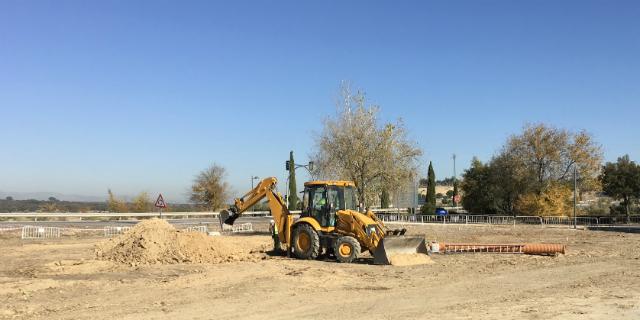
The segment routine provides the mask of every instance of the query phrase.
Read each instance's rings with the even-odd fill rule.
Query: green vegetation
[[[576,133],[542,124],[525,126],[521,134],[510,137],[499,154],[485,164],[476,159],[472,161],[471,167],[464,172],[461,187],[464,195],[463,204],[464,208],[472,213],[538,215],[567,215],[571,213],[571,193],[573,182],[573,171],[574,165],[578,172],[578,182],[581,192],[598,190],[599,184],[598,178],[602,156],[601,148],[590,135],[583,131]]]
[[[388,191],[385,189],[383,189],[381,194],[380,201],[381,205],[379,206],[383,209],[389,208],[390,204],[390,197]]]
[[[49,201],[31,199],[27,200],[16,200],[12,197],[8,197],[4,199],[0,199],[0,212],[6,213],[17,212],[102,212],[107,211],[107,204],[104,202],[82,202],[60,201],[56,201],[54,205]]]
[[[616,163],[606,163],[603,168],[602,174],[600,178],[602,185],[603,192],[607,195],[613,198],[622,200],[622,205],[628,221],[631,213],[631,202],[640,198],[640,166],[634,162],[630,160],[629,155],[618,158]]]
[[[290,210],[297,210],[298,202],[297,191],[295,171],[295,164],[294,160],[293,151],[290,152],[289,169],[289,188],[288,203],[289,201],[288,208]]]
[[[436,181],[435,174],[431,161],[428,168],[428,172],[427,191],[425,204],[421,208],[421,213],[426,214],[434,214],[436,205],[436,191],[435,193]]]
[[[454,180],[453,188],[451,198],[452,196],[452,200],[453,206],[457,206],[458,204],[456,200],[455,200],[457,195],[458,197],[459,193],[458,188],[458,184],[457,180]]]

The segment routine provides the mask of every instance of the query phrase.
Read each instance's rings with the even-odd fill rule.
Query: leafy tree
[[[448,177],[442,180],[438,180],[436,181],[436,185],[447,186],[453,186],[454,184],[454,177]]]
[[[421,211],[424,214],[434,214],[436,205],[436,195],[435,191],[436,181],[435,174],[431,161],[428,168],[428,182],[426,198],[425,204],[422,206]]]
[[[5,199],[8,201],[12,201],[15,199],[11,196],[7,196]]]
[[[39,207],[38,211],[41,212],[47,212],[54,213],[59,211],[59,209],[55,202],[49,202],[48,203],[44,203]]]
[[[579,183],[582,191],[599,189],[598,175],[603,152],[590,135],[583,131],[576,133],[542,124],[525,126],[521,134],[510,137],[500,152],[487,165],[472,165],[472,171],[465,173],[462,187],[465,194],[463,205],[478,212],[508,214],[531,214],[545,210],[545,214],[562,214],[568,211],[562,205],[571,197],[566,192],[573,183],[572,169],[575,165],[579,173]],[[559,205],[558,210],[545,209],[544,203]],[[489,186],[484,188],[483,183]]]
[[[492,158],[490,165],[490,192],[489,196],[493,201],[493,212],[500,214],[509,214],[516,215],[515,206],[520,196],[532,192],[538,193],[538,190],[534,187],[535,183],[535,178],[532,170],[528,167],[521,166],[518,160],[509,154],[504,153]],[[521,212],[523,215],[529,213]]]
[[[541,193],[549,184],[554,182],[569,183],[573,181],[572,169],[574,165],[578,168],[579,183],[582,191],[595,190],[599,188],[598,177],[602,160],[602,151],[600,146],[594,142],[592,136],[584,131],[576,133],[542,124],[525,125],[522,134],[512,136],[508,141],[502,153],[508,156],[513,160],[520,171],[528,171],[527,174],[532,174],[536,185],[537,192]]]
[[[381,203],[380,207],[384,209],[389,208],[390,201],[390,197],[388,191],[387,192],[384,188],[381,193],[380,199],[380,203]]]
[[[151,200],[147,192],[140,192],[133,200],[132,207],[132,211],[138,213],[152,212],[152,205]]]
[[[224,207],[229,197],[229,186],[226,180],[226,171],[224,167],[214,164],[208,168],[200,172],[195,178],[191,188],[190,200],[196,204],[205,207],[210,210],[215,210]]]
[[[108,193],[107,207],[109,212],[120,213],[129,211],[126,202],[121,200],[117,199],[111,190],[109,188]]]
[[[630,203],[633,198],[640,199],[640,166],[633,161],[631,161],[628,155],[626,155],[618,158],[616,163],[607,162],[604,166],[600,179],[602,183],[603,191],[606,195],[610,196],[616,199],[622,199],[627,217],[627,222],[629,221],[630,211]]]
[[[495,213],[493,199],[492,199],[490,190],[491,186],[490,181],[491,177],[490,172],[490,167],[475,157],[472,160],[470,168],[464,171],[462,178],[461,188],[465,195],[465,196],[462,202],[464,209],[472,213]]]
[[[289,191],[288,202],[289,200],[288,209],[291,210],[296,210],[298,202],[296,182],[295,171],[295,165],[294,160],[293,151],[290,152],[289,176]]]
[[[525,213],[531,215],[569,215],[572,210],[572,206],[571,199],[572,191],[567,185],[556,182],[545,187],[541,193],[529,193],[519,196],[518,200],[515,205],[515,211]]]
[[[382,190],[392,193],[408,185],[415,177],[418,165],[418,159],[423,152],[414,143],[408,140],[406,130],[401,120],[394,123],[382,123],[378,117],[379,107],[366,104],[365,94],[361,91],[353,92],[348,84],[343,83],[341,88],[337,114],[325,120],[322,132],[316,137],[316,150],[314,158],[317,165],[313,173],[314,177],[329,179],[342,179],[354,181],[357,191],[359,202],[366,207],[368,202],[377,202]]]
[[[57,198],[53,197],[49,197],[48,200],[48,201],[52,202],[56,202],[59,201]]]

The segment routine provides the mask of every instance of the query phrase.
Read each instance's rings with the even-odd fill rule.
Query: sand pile
[[[433,261],[428,255],[420,253],[416,253],[414,254],[395,254],[390,257],[390,264],[394,266],[410,266],[414,265],[433,264]]]
[[[154,219],[141,222],[126,233],[97,245],[95,251],[98,260],[109,260],[134,266],[142,264],[202,263],[219,263],[237,261],[255,261],[263,258],[264,254],[260,254],[260,250],[252,250],[243,245],[239,240],[234,241],[226,237],[210,237],[203,233],[178,230],[164,220]]]

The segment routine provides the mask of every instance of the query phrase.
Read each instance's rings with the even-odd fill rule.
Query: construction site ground
[[[567,244],[567,254],[553,257],[506,254],[467,254],[433,255],[434,264],[402,267],[372,265],[370,259],[363,259],[353,264],[341,264],[331,261],[303,261],[269,254],[255,249],[271,246],[271,238],[265,233],[232,236],[234,244],[245,246],[258,259],[211,264],[163,264],[131,266],[95,259],[95,246],[106,239],[97,237],[69,237],[53,240],[26,241],[4,233],[0,239],[0,319],[320,319],[324,318],[355,319],[640,319],[640,234],[576,230],[564,227],[517,226],[407,225],[410,234],[424,234],[429,241],[498,243],[542,242]],[[254,228],[266,232],[266,224]]]

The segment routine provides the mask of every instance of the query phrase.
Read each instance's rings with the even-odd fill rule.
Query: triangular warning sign
[[[159,194],[159,195],[155,203],[155,207],[162,208],[166,208],[167,206],[163,198],[162,194]]]

